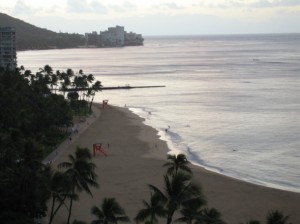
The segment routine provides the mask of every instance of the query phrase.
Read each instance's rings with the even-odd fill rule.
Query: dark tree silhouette
[[[116,224],[119,222],[128,222],[130,221],[124,210],[114,198],[104,198],[102,203],[100,207],[94,206],[92,208],[90,212],[98,218],[90,223],[92,224]]]
[[[267,220],[266,223],[269,224],[287,224],[289,217],[290,216],[286,216],[281,212],[277,210],[269,212],[267,216]]]
[[[165,190],[164,192],[160,190],[156,187],[152,185],[149,185],[150,189],[154,191],[154,193],[160,195],[162,201],[166,204],[167,214],[167,224],[170,224],[172,221],[174,213],[185,203],[187,203],[190,201],[199,199],[200,200],[204,200],[200,186],[196,185],[191,182],[191,176],[186,173],[178,172],[177,174],[172,176],[166,175],[164,177],[164,184]]]
[[[192,173],[190,168],[188,166],[189,163],[185,155],[183,154],[180,154],[176,155],[168,155],[167,158],[170,161],[164,164],[165,167],[168,167],[167,173],[176,175],[177,174],[179,170],[181,170],[190,174]]]
[[[58,166],[59,168],[63,168],[65,169],[65,173],[70,176],[72,185],[71,194],[72,195],[74,195],[76,191],[81,191],[83,190],[92,196],[92,194],[90,190],[90,186],[94,187],[98,187],[98,185],[96,181],[96,175],[94,171],[96,165],[91,162],[91,157],[92,157],[90,152],[87,148],[83,148],[77,147],[75,154],[76,155],[69,155],[69,162],[64,162],[59,164]],[[72,210],[73,198],[71,197],[70,201],[68,218],[67,221],[68,224],[70,223],[70,221]]]
[[[165,204],[161,199],[160,194],[154,193],[155,194],[152,193],[150,198],[150,202],[148,203],[147,201],[143,200],[143,203],[145,208],[140,210],[135,218],[135,220],[137,223],[147,221],[147,223],[152,224],[158,223],[158,217],[166,217],[167,213],[167,211],[165,208]]]

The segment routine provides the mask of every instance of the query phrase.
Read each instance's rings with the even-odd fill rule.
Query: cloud
[[[270,7],[283,7],[296,6],[300,6],[300,1],[298,0],[278,0],[274,1],[266,0],[259,0],[249,5],[249,6],[256,7],[263,7],[261,8]]]
[[[13,10],[13,14],[17,14],[15,15],[22,14],[31,14],[36,10],[34,10],[30,7],[22,0],[18,0],[14,6]]]
[[[91,12],[98,13],[105,13],[103,14],[107,13],[108,10],[107,10],[106,6],[105,6],[101,3],[98,1],[92,1],[89,5],[91,8]]]
[[[129,1],[125,1],[120,5],[112,5],[108,6],[108,8],[110,11],[120,13],[132,11],[136,11],[137,9],[137,5]]]
[[[107,13],[107,8],[99,1],[93,0],[95,1],[79,0],[68,0],[67,3],[67,11],[68,11],[72,13]]]
[[[213,2],[208,2],[210,3],[204,2],[200,2],[196,4],[194,4],[195,6],[207,8],[222,9],[243,8],[268,8],[281,7],[300,6],[300,0],[273,0],[275,1],[267,0],[256,0],[249,3],[249,1],[233,0],[228,0],[226,1],[221,2],[223,3]]]
[[[132,9],[136,7],[137,6],[129,1],[124,1],[122,5],[124,8],[128,9]]]
[[[169,3],[165,3],[163,6],[163,8],[172,9],[177,9],[175,10],[180,9],[184,8],[182,7],[180,7],[174,2],[167,2]]]

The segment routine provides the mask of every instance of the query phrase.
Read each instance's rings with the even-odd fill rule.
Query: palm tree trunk
[[[172,222],[172,218],[175,211],[174,209],[174,211],[170,211],[167,217],[167,224],[171,224]]]
[[[89,108],[91,114],[92,110],[92,106],[94,98],[94,95],[91,100]]]
[[[60,208],[64,203],[66,197],[63,197],[65,198],[61,200],[60,203],[53,213],[54,214],[51,213],[49,224],[51,224],[53,220],[54,217]]]
[[[167,224],[171,224],[172,220],[172,218],[173,217],[169,216],[167,218]]]
[[[150,223],[153,224],[154,224],[154,215],[151,215],[151,218]]]
[[[51,211],[50,216],[49,224],[51,224],[54,216],[53,214],[54,210],[55,200],[55,196],[53,196],[52,201]]]
[[[73,196],[75,192],[75,187],[74,185],[72,192],[72,196],[70,200],[69,214],[68,217],[67,224],[70,224],[70,219],[72,211],[73,197]]]
[[[175,210],[176,209],[170,209],[168,212],[167,220],[167,224],[171,224],[172,222],[173,217]]]

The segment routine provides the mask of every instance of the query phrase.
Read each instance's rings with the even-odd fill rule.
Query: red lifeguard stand
[[[102,144],[100,143],[96,143],[94,144],[93,145],[93,156],[95,157],[96,156],[96,152],[98,151],[106,156],[107,156],[107,154],[102,147]]]
[[[108,104],[108,100],[103,100],[102,107],[103,108],[109,107]]]

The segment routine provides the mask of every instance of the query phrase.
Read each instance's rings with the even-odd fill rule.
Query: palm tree
[[[51,171],[50,177],[50,181],[49,185],[52,197],[52,202],[50,214],[49,223],[50,224],[52,223],[54,217],[58,211],[65,202],[66,198],[71,198],[72,196],[74,201],[78,195],[70,195],[69,192],[71,192],[72,187],[71,182],[70,176],[65,174],[65,173],[58,171]],[[58,205],[54,208],[57,201]]]
[[[156,193],[152,194],[151,193],[150,203],[149,203],[144,200],[143,201],[144,206],[145,208],[140,210],[135,218],[135,220],[137,223],[142,222],[146,220],[148,220],[148,222],[146,223],[153,224],[158,223],[158,221],[157,217],[165,217],[167,214],[167,212],[165,208],[165,204],[161,199],[160,195]]]
[[[90,162],[92,157],[90,152],[87,148],[83,148],[77,147],[75,154],[75,156],[71,155],[69,155],[69,162],[64,162],[59,164],[58,167],[60,168],[64,168],[66,169],[65,173],[70,176],[72,185],[71,194],[71,195],[75,195],[76,190],[81,191],[83,190],[88,193],[92,196],[89,186],[95,187],[99,187],[96,181],[96,175],[94,171],[96,165],[91,162]],[[67,222],[69,224],[72,210],[73,198],[72,196],[70,200],[68,219]]]
[[[91,111],[92,105],[94,98],[96,92],[100,91],[102,86],[100,81],[96,81],[89,90],[91,91],[88,91],[88,95],[91,95],[92,97],[89,108],[91,113],[92,109]]]
[[[260,224],[260,222],[256,220],[250,220],[250,221],[245,224]]]
[[[184,203],[180,211],[182,217],[175,221],[187,223],[188,224],[192,224],[194,220],[196,220],[202,217],[202,206],[206,204],[206,201],[202,198],[196,198],[195,200],[191,200],[186,203]]]
[[[125,222],[129,222],[129,218],[125,214],[124,210],[117,202],[114,198],[104,198],[100,207],[100,208],[96,206],[92,206],[91,213],[97,217],[97,220],[92,221],[91,224],[116,224],[119,222],[117,221]]]
[[[273,211],[272,211],[268,213],[267,218],[267,222],[265,223],[270,224],[286,224],[289,218],[289,216],[284,216],[283,213],[277,210]]]
[[[65,74],[68,79],[72,79],[73,76],[74,78],[74,71],[73,70],[69,68],[69,70],[68,68]]]
[[[47,65],[46,64],[42,70],[41,68],[42,71],[48,73],[46,74],[51,75],[53,72],[53,70],[51,66]]]
[[[49,83],[52,89],[54,84],[55,85],[56,85],[57,79],[56,75],[54,73],[53,75],[53,70],[51,66],[47,65],[45,65],[44,68],[40,68],[40,73],[39,71],[40,79],[43,77],[43,79],[48,86]]]
[[[201,215],[195,223],[196,224],[222,224],[226,223],[221,219],[221,213],[215,209],[214,208],[210,209],[205,208],[205,209],[202,210],[202,214]]]
[[[92,84],[95,78],[94,77],[92,74],[89,74],[86,79],[88,80],[86,81],[90,84]]]
[[[73,224],[88,224],[86,222],[78,220],[75,219],[72,223]]]
[[[165,194],[153,185],[149,185],[150,189],[152,189],[155,193],[159,194],[162,199],[162,201],[166,203],[167,215],[167,224],[171,224],[174,213],[184,204],[194,200],[204,200],[203,197],[202,192],[200,187],[196,185],[191,182],[191,177],[188,173],[178,172],[177,174],[172,176],[166,175],[164,176]]]
[[[169,160],[171,160],[163,165],[164,166],[168,167],[167,173],[169,174],[176,175],[179,169],[180,170],[181,170],[191,174],[192,172],[190,168],[188,166],[189,162],[184,154],[180,154],[176,155],[168,155],[167,159]]]
[[[52,73],[50,77],[51,77],[51,79],[50,84],[52,90],[53,88],[53,86],[57,86],[58,79],[57,75]],[[55,88],[55,92],[56,94],[56,90]]]

